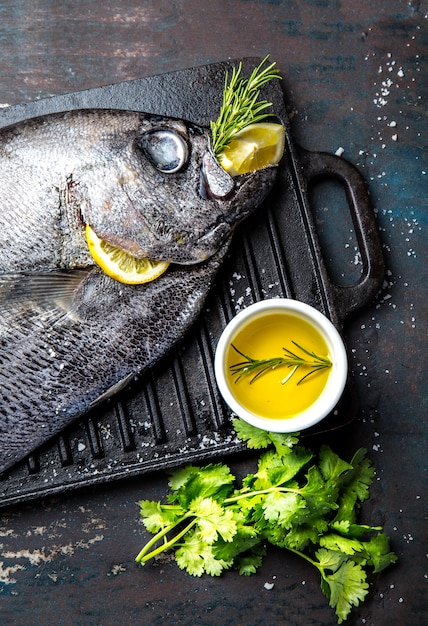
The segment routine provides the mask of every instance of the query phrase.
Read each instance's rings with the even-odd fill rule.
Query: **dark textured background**
[[[55,2],[51,0],[5,0],[0,3],[0,106],[18,104],[48,96],[237,57],[271,55],[282,71],[294,138],[307,149],[342,153],[365,175],[377,216],[387,268],[384,286],[375,301],[347,321],[346,332],[353,370],[361,400],[359,419],[327,438],[336,451],[347,456],[360,446],[366,447],[378,471],[370,499],[363,507],[363,518],[372,524],[384,524],[400,563],[373,579],[369,599],[353,612],[348,624],[421,626],[427,623],[427,482],[426,271],[426,103],[427,1],[386,0],[353,2],[342,0],[185,0],[181,2],[121,0],[108,3],[86,0]],[[166,491],[166,477],[153,475],[9,509],[0,514],[0,615],[4,624],[50,623],[65,625],[153,624],[244,625],[330,626],[337,622],[319,589],[318,574],[293,556],[271,549],[261,571],[246,579],[230,572],[218,579],[190,578],[169,562],[139,568],[132,560],[148,536],[138,521],[137,499],[161,497]],[[358,271],[358,256],[346,225],[340,226],[340,191],[319,187],[313,195],[327,256],[335,260],[332,271],[338,281]],[[237,472],[250,471],[251,461],[230,458],[229,462]],[[264,589],[264,582],[276,583],[271,592]]]

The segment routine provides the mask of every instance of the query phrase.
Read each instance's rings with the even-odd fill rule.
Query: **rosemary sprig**
[[[217,120],[210,123],[214,153],[218,156],[230,141],[233,135],[247,126],[261,121],[272,114],[264,112],[273,104],[265,100],[258,101],[261,87],[271,80],[276,78],[281,79],[279,70],[275,68],[275,62],[263,68],[269,57],[269,54],[253,71],[248,79],[242,78],[242,62],[237,68],[233,68],[229,83],[229,76],[226,72],[223,100]]]
[[[280,366],[286,366],[292,370],[281,382],[282,385],[289,381],[299,368],[306,367],[311,369],[296,383],[299,385],[311,375],[321,370],[332,367],[332,362],[327,358],[316,354],[307,350],[296,342],[292,341],[295,346],[309,358],[305,358],[288,349],[283,347],[284,356],[275,357],[264,359],[254,359],[240,351],[236,346],[232,344],[232,348],[245,359],[245,360],[230,366],[232,376],[236,376],[235,383],[247,375],[254,374],[250,381],[252,383],[263,374],[268,371],[273,370]]]

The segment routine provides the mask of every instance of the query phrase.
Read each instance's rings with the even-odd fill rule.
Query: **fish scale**
[[[200,311],[226,251],[235,226],[264,200],[274,183],[277,168],[269,168],[232,181],[212,156],[209,130],[177,120],[127,111],[79,110],[23,122],[0,132],[0,303],[3,313],[0,320],[0,472],[15,464],[100,402],[117,392],[135,376],[150,367],[183,336]],[[140,255],[171,262],[170,270],[150,284],[133,286],[120,284],[94,266],[84,236],[86,223],[109,244],[138,251]],[[156,145],[149,142],[153,134],[169,133],[186,158],[175,173],[160,172],[153,159]]]

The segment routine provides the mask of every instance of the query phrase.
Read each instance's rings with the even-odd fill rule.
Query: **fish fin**
[[[30,324],[52,327],[63,322],[68,318],[76,319],[77,312],[74,302],[75,292],[91,270],[79,270],[59,271],[21,272],[0,274],[0,307],[3,318],[11,324],[16,323],[17,319],[24,319]]]
[[[101,394],[94,400],[90,403],[89,409],[92,409],[102,403],[111,398],[127,387],[131,380],[135,378],[137,372],[132,372],[126,376],[111,387],[106,391]]]

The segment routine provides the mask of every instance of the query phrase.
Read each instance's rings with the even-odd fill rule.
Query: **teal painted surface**
[[[96,1],[8,0],[0,4],[0,104],[14,104],[44,97],[235,57],[271,54],[282,70],[294,138],[307,149],[334,152],[342,147],[344,156],[358,166],[366,179],[378,220],[387,269],[383,288],[374,302],[348,321],[346,328],[351,364],[361,401],[360,417],[350,426],[326,438],[342,455],[366,446],[378,471],[372,499],[363,507],[366,521],[385,525],[400,563],[373,580],[369,599],[354,612],[349,624],[372,626],[425,625],[428,621],[426,601],[427,479],[427,379],[425,357],[427,346],[427,240],[426,77],[424,73],[427,49],[426,30],[427,1],[388,0],[352,2],[333,0],[210,0],[157,1],[115,0],[106,4]],[[297,560],[272,550],[259,574],[244,580],[231,572],[221,579],[191,579],[167,561],[140,570],[132,561],[147,536],[137,520],[136,500],[161,498],[166,489],[166,477],[153,476],[13,508],[0,514],[0,614],[4,623],[95,625],[157,623],[199,625],[223,624],[329,626],[336,622],[321,593],[317,576]],[[343,202],[325,192],[321,197],[324,229],[334,234],[329,243],[332,258],[335,249],[346,269],[358,276],[360,260],[354,235],[343,220]],[[235,466],[247,471],[250,462],[232,459]],[[273,591],[264,590],[264,582],[275,582]]]

